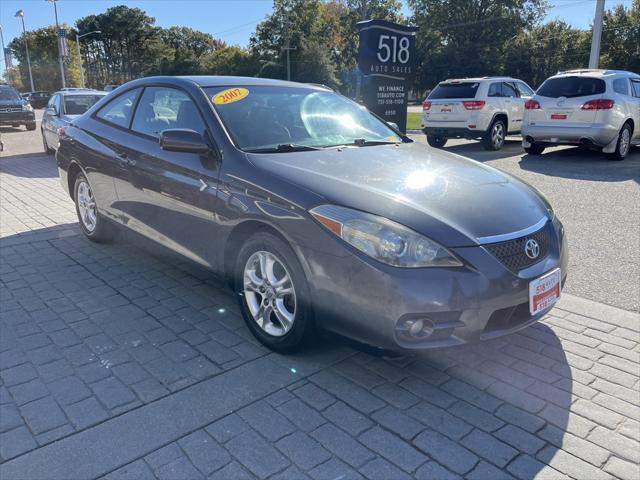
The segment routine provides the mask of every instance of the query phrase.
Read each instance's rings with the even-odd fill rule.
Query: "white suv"
[[[640,144],[640,75],[625,71],[603,70],[573,70],[558,73],[545,81],[531,99],[527,102],[522,130],[523,145],[527,153],[534,155],[542,153],[546,146],[557,145],[576,145],[601,148],[603,152],[611,154],[612,158],[622,160],[628,153],[631,145]]]
[[[449,138],[481,139],[484,147],[488,150],[499,150],[503,145],[506,135],[520,133],[525,101],[533,96],[534,92],[524,81],[508,77],[483,77],[479,78],[449,79],[438,84],[423,103],[422,127],[429,144],[434,147],[443,147]]]

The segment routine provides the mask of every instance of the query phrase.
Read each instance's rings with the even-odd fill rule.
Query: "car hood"
[[[14,107],[16,106],[20,107],[26,103],[22,100],[0,100],[0,106],[5,107],[10,106]]]
[[[436,150],[414,142],[394,145],[337,148],[318,151],[272,154],[250,154],[249,158],[255,165],[323,197],[330,203],[353,208],[389,218],[450,247],[468,246],[487,242],[482,238],[516,232],[530,227],[549,215],[544,200],[528,185],[500,171],[477,162],[442,150]]]

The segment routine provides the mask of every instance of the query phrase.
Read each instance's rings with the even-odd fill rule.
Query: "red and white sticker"
[[[530,282],[529,287],[529,303],[531,315],[535,315],[555,304],[560,297],[561,293],[561,270],[558,268]]]

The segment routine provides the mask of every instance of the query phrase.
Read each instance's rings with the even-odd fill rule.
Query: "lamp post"
[[[76,38],[77,51],[79,66],[81,77],[81,87],[85,89],[85,82],[83,70],[81,54],[80,45],[80,39],[83,37],[93,34],[99,34],[102,32],[99,30],[95,30],[97,31],[92,31],[81,35],[77,35]]]
[[[66,88],[66,83],[64,71],[64,67],[62,55],[62,50],[61,43],[59,37],[59,26],[57,10],[57,0],[45,0],[48,2],[53,3],[54,7],[56,26],[56,34],[58,37],[59,62],[60,70],[61,74],[62,88]]]
[[[26,56],[28,65],[28,69],[30,81],[31,91],[35,91],[29,54],[28,45],[24,20],[24,10],[18,10],[15,15],[16,18],[20,18],[22,22],[23,34],[25,46]]]

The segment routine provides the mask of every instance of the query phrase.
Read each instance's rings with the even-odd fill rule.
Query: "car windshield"
[[[237,146],[243,150],[253,152],[287,152],[345,145],[353,145],[362,146],[402,142],[402,137],[384,123],[355,102],[333,92],[311,88],[296,88],[276,86],[239,86],[237,87],[210,87],[205,90],[229,133]]]
[[[15,89],[11,88],[1,88],[0,91],[0,100],[9,101],[15,100],[19,100],[21,98],[17,91]]]
[[[463,82],[459,83],[441,83],[435,87],[435,88],[428,97],[430,99],[459,99],[457,98],[470,99],[475,98],[479,84],[478,82]]]
[[[602,79],[590,77],[562,77],[558,78],[553,78],[546,80],[536,93],[541,96],[553,98],[567,97],[565,98],[596,95],[601,94],[605,92],[606,84]]]
[[[65,114],[70,115],[80,115],[84,113],[93,105],[104,96],[101,95],[74,95],[70,96],[64,96],[64,108]]]

